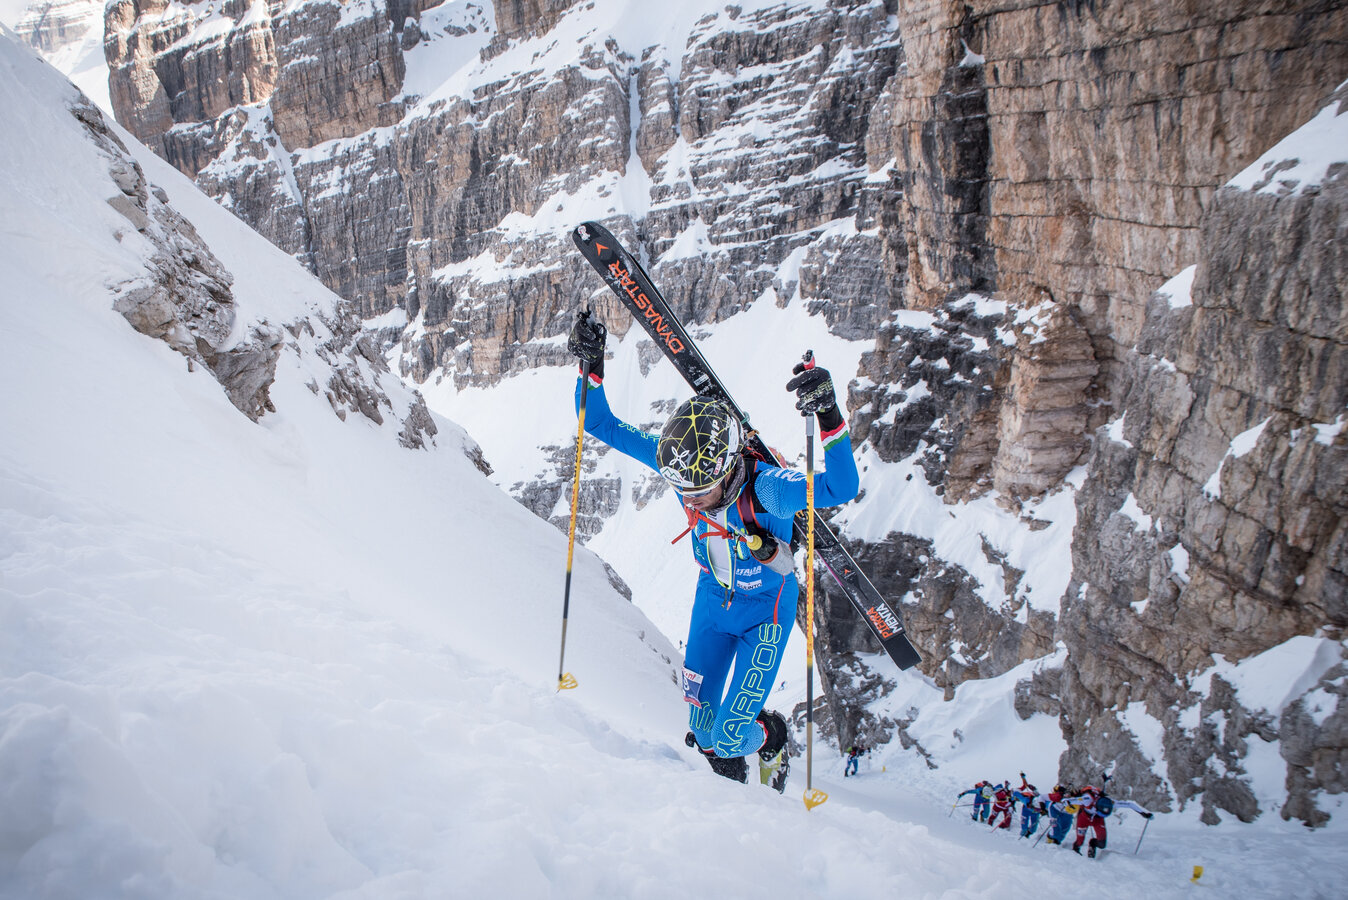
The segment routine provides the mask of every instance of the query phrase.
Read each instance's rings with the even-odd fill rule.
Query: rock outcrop
[[[109,171],[120,192],[107,200],[136,232],[144,236],[155,248],[143,277],[114,286],[114,306],[139,332],[164,341],[188,359],[189,365],[201,364],[215,374],[235,407],[255,421],[272,407],[269,395],[282,340],[278,330],[262,323],[254,327],[246,341],[234,341],[235,305],[230,288],[233,278],[196,233],[194,227],[168,204],[166,194],[148,183],[139,164],[129,154],[124,144],[108,127],[100,111],[86,101],[71,111],[109,160]]]
[[[149,183],[141,167],[92,104],[84,99],[70,111],[108,160],[108,172],[119,190],[107,202],[125,218],[128,226],[153,246],[144,274],[112,287],[114,308],[140,333],[163,341],[187,359],[189,367],[200,365],[212,373],[234,406],[254,421],[275,410],[269,394],[288,332],[291,341],[306,337],[315,354],[332,368],[326,385],[310,384],[315,393],[324,392],[337,417],[343,420],[354,411],[381,425],[389,414],[402,423],[398,442],[411,449],[422,448],[438,431],[421,395],[414,395],[407,408],[396,411],[378,376],[391,374],[381,351],[350,309],[340,303],[332,315],[288,323],[283,327],[263,321],[250,324],[243,340],[236,335],[238,316],[231,286],[234,279],[188,221],[171,206],[163,190]],[[469,447],[483,472],[491,472],[476,447]]]

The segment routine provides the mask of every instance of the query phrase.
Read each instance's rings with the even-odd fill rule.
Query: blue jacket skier
[[[970,794],[974,794],[972,819],[976,820],[987,821],[993,794],[993,786],[987,780],[981,780],[973,787],[960,793],[957,799]]]
[[[1052,821],[1046,840],[1050,844],[1061,844],[1072,825],[1077,810],[1076,806],[1071,804],[1068,798],[1075,793],[1075,788],[1065,787],[1059,784],[1049,793],[1047,809]]]
[[[1012,797],[1021,803],[1022,811],[1021,820],[1021,837],[1027,837],[1034,834],[1038,830],[1041,814],[1046,811],[1044,804],[1038,797],[1038,792],[1034,785],[1028,783],[1025,775],[1022,771],[1020,775],[1022,783],[1018,789],[1012,792]]]
[[[614,416],[603,389],[603,357],[606,329],[587,312],[579,315],[567,345],[589,375],[585,431],[660,474],[674,489],[688,520],[692,554],[701,571],[693,600],[682,679],[685,700],[690,704],[688,744],[701,751],[718,774],[744,782],[747,777],[746,755],[757,751],[764,764],[781,765],[789,733],[781,714],[763,710],[796,617],[798,588],[791,546],[794,514],[807,506],[805,474],[746,456],[744,426],[725,404],[699,395],[680,405],[658,434],[642,431]],[[825,470],[814,475],[815,504],[822,507],[841,504],[857,496],[859,475],[828,371],[811,364],[798,364],[786,389],[797,393],[796,409],[818,418],[824,451]],[[783,789],[784,776],[772,786]]]
[[[854,743],[853,745],[847,748],[847,759],[844,772],[844,777],[858,774],[859,760],[861,756],[869,752],[866,748],[858,743]]]

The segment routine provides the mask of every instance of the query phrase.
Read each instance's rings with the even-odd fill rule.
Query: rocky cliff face
[[[897,12],[908,59],[905,78],[896,80],[888,135],[874,144],[893,147],[904,192],[907,307],[930,308],[972,290],[991,291],[1021,309],[1051,298],[1060,323],[1074,322],[1075,346],[1041,385],[1058,397],[1045,401],[1023,379],[1041,379],[1036,363],[1025,358],[997,416],[985,416],[969,431],[976,444],[995,444],[998,487],[1013,494],[1037,493],[1060,480],[1086,450],[1085,438],[1122,395],[1124,358],[1140,335],[1146,298],[1156,285],[1199,258],[1201,220],[1217,186],[1309,117],[1342,76],[1342,46],[1348,38],[1348,13],[1337,3],[1162,4],[1107,2],[905,3]],[[1154,28],[1159,21],[1182,22],[1180,29]]]
[[[1206,809],[1254,815],[1237,771],[1250,735],[1278,736],[1297,790],[1284,813],[1314,822],[1314,790],[1341,790],[1342,723],[1297,701],[1275,721],[1245,706],[1213,664],[1251,658],[1294,636],[1338,637],[1343,617],[1342,435],[1327,433],[1344,408],[1341,260],[1317,247],[1343,246],[1333,184],[1314,196],[1278,197],[1219,188],[1267,147],[1316,112],[1342,72],[1348,15],[1340,3],[979,2],[838,0],[826,8],[726,6],[689,20],[670,44],[611,39],[575,2],[424,3],[108,4],[106,44],[119,118],[206,190],[308,266],[365,317],[379,316],[407,374],[477,387],[567,359],[558,341],[576,304],[590,298],[619,331],[627,321],[573,260],[564,226],[598,216],[649,257],[651,273],[689,320],[713,324],[755,302],[805,301],[839,336],[875,341],[849,391],[854,441],[955,511],[989,496],[1028,535],[1073,525],[1041,518],[1041,502],[1078,488],[1072,577],[1062,597],[1043,598],[1042,579],[986,534],[975,557],[955,562],[933,536],[900,527],[856,549],[880,588],[903,601],[928,674],[947,690],[1067,647],[1067,658],[1025,684],[1023,710],[1057,714],[1070,746],[1061,777],[1073,778],[1110,759],[1137,770],[1139,791],[1161,805],[1201,795]],[[840,734],[877,731],[861,702],[885,688],[852,654],[876,648],[839,599],[826,596],[825,668]],[[540,472],[514,489],[540,515],[553,516],[568,482],[572,450],[552,446]],[[593,533],[627,493],[647,497],[647,489],[594,478],[581,499],[582,533]],[[1192,307],[1174,309],[1152,294],[1159,283],[1197,263]],[[1140,742],[1139,708],[1164,732],[1166,776],[1156,775]],[[424,75],[440,53],[454,61],[442,84]],[[1251,451],[1230,450],[1262,422]],[[1341,691],[1331,668],[1319,690]]]
[[[1116,714],[1138,704],[1163,725],[1169,779],[1182,803],[1201,793],[1206,819],[1219,808],[1248,820],[1261,810],[1237,777],[1250,742],[1272,740],[1306,726],[1303,700],[1269,711],[1243,701],[1220,675],[1211,675],[1214,659],[1243,660],[1302,634],[1341,640],[1348,622],[1348,560],[1344,545],[1348,452],[1340,435],[1348,392],[1348,318],[1343,301],[1348,259],[1343,249],[1348,211],[1348,173],[1341,169],[1311,191],[1281,189],[1253,191],[1228,186],[1216,192],[1200,228],[1200,254],[1190,293],[1182,284],[1151,297],[1137,346],[1129,355],[1120,419],[1096,437],[1074,543],[1074,579],[1063,611],[1060,634],[1072,652],[1064,672],[1064,713],[1081,735],[1066,760],[1071,772],[1087,771],[1106,760],[1136,756],[1138,748],[1096,736],[1121,732]],[[1292,795],[1282,813],[1315,823],[1324,819],[1309,796],[1315,790],[1343,791],[1343,706],[1330,698],[1315,739],[1281,744]],[[1339,695],[1343,671],[1337,665],[1303,690]],[[1347,85],[1331,104],[1331,114],[1348,112]]]

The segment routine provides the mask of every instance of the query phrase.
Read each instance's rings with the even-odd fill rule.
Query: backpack
[[[1107,817],[1114,811],[1114,803],[1113,799],[1102,793],[1096,800],[1094,807],[1094,812],[1101,817]]]

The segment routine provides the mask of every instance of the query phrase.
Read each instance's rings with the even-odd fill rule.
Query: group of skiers
[[[1015,806],[1019,802],[1021,809],[1020,837],[1030,837],[1038,831],[1042,819],[1047,820],[1047,833],[1041,837],[1050,844],[1062,845],[1075,820],[1075,839],[1071,849],[1079,855],[1088,832],[1092,833],[1088,846],[1088,856],[1093,857],[1107,845],[1106,818],[1117,809],[1131,809],[1147,819],[1152,818],[1152,813],[1131,800],[1116,800],[1105,793],[1104,789],[1089,785],[1079,789],[1058,784],[1047,795],[1041,795],[1035,786],[1027,781],[1025,773],[1020,772],[1020,787],[1013,788],[1009,779],[997,784],[983,780],[957,796],[956,806],[961,798],[973,794],[972,819],[995,828],[1010,829]],[[1101,784],[1108,781],[1107,774]]]

